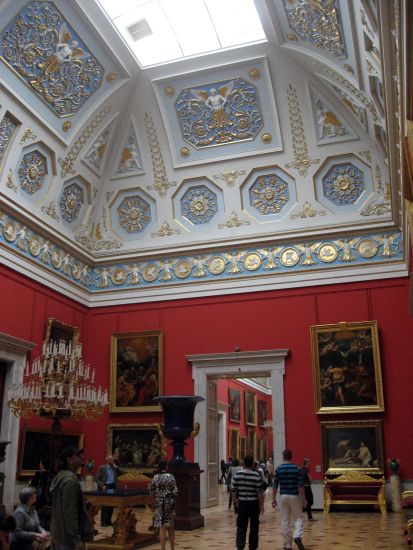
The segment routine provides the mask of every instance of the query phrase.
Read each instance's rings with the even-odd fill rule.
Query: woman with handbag
[[[174,476],[166,471],[167,465],[166,460],[161,460],[158,464],[159,473],[155,475],[151,483],[150,489],[150,493],[155,496],[155,508],[153,522],[153,526],[154,530],[159,530],[159,534],[161,546],[161,550],[165,550],[166,544],[166,530],[168,534],[171,550],[174,550],[175,538],[175,532],[174,528],[175,518],[175,503],[178,492],[177,485]]]

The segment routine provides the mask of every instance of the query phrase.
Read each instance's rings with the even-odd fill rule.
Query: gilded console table
[[[119,511],[116,521],[113,524],[113,534],[109,537],[88,543],[88,548],[92,550],[130,550],[151,544],[158,541],[158,537],[151,532],[145,533],[138,532],[136,528],[137,520],[133,512],[132,506],[154,504],[154,498],[147,491],[141,490],[122,490],[111,494],[93,491],[84,493],[85,497],[93,506],[90,516],[94,523],[97,510],[103,506],[110,506],[117,507]]]

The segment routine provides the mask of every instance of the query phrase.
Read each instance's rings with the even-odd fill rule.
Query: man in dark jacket
[[[50,530],[53,544],[55,550],[85,550],[85,543],[93,539],[93,527],[88,516],[81,488],[75,473],[79,467],[83,465],[83,450],[72,447],[68,447],[62,451],[60,456],[61,462],[61,469],[51,482],[50,488],[50,492],[52,499],[52,514]]]
[[[100,466],[96,473],[95,480],[97,483],[99,491],[103,491],[109,494],[114,492],[116,490],[118,477],[125,473],[125,470],[121,469],[116,463],[114,458],[111,454],[106,457],[106,464]],[[113,507],[103,506],[101,512],[101,527],[112,526],[112,519]]]

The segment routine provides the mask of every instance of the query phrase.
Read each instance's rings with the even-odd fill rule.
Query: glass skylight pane
[[[262,40],[266,38],[257,12],[253,0],[205,0],[207,6],[223,48]]]
[[[174,30],[183,52],[184,56],[189,56],[208,51],[220,49],[220,44],[215,29],[203,0],[159,0]]]

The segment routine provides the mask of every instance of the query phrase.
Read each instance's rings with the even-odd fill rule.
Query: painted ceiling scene
[[[0,5],[0,256],[6,265],[48,284],[82,302],[93,305],[306,285],[407,274],[400,178],[403,98],[403,14],[400,0],[103,0],[3,0]]]

